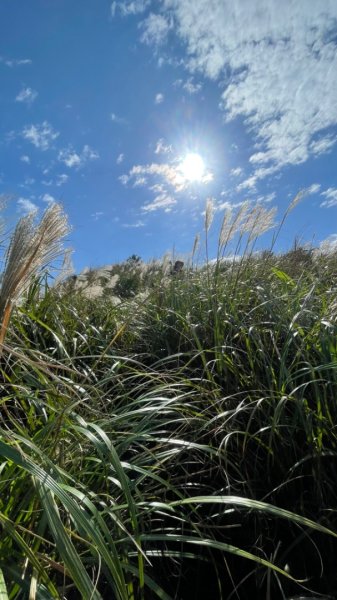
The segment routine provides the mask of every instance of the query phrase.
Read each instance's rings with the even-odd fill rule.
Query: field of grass
[[[256,214],[241,209],[234,215],[226,214],[220,234],[217,260],[195,267],[194,260],[175,276],[157,268],[151,276],[136,279],[136,296],[129,292],[120,304],[114,306],[107,295],[94,301],[63,288],[54,287],[30,270],[23,299],[13,309],[2,347],[1,365],[0,480],[0,599],[52,599],[181,600],[278,599],[321,594],[334,598],[337,593],[336,559],[337,551],[337,325],[337,256],[333,252],[317,253],[298,247],[281,256],[271,251],[254,253],[255,239],[271,226],[272,211]],[[235,260],[223,259],[235,234],[239,235]],[[211,213],[210,206],[206,212],[206,256]]]

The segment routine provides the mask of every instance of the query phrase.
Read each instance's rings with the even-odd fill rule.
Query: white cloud
[[[62,162],[69,168],[77,167],[78,169],[81,165],[81,158],[79,154],[78,154],[74,151],[70,149],[65,149],[67,150],[62,150],[59,152],[58,159]]]
[[[63,185],[68,181],[69,177],[67,174],[59,174],[56,179],[55,185],[59,187]]]
[[[45,193],[41,198],[43,201],[49,204],[55,203],[56,201],[56,200],[51,194]]]
[[[17,102],[21,102],[29,104],[32,104],[39,94],[34,90],[28,87],[27,88],[23,88],[18,94],[15,99]]]
[[[337,249],[337,234],[331,234],[319,244],[319,253],[326,254],[333,254]]]
[[[155,97],[155,104],[161,104],[164,100],[164,95],[161,93],[157,93]]]
[[[111,113],[110,115],[111,121],[117,124],[125,124],[128,122],[124,118],[119,116],[115,113]]]
[[[202,85],[200,82],[196,83],[194,81],[194,77],[190,77],[185,81],[181,79],[177,79],[173,84],[174,86],[179,88],[180,87],[185,90],[188,94],[192,95],[196,94],[202,89]]]
[[[64,149],[59,152],[58,159],[59,161],[64,163],[68,168],[74,168],[78,169],[82,167],[89,161],[94,160],[99,158],[99,154],[88,145],[85,145],[80,153],[74,151],[71,147]]]
[[[30,200],[26,198],[20,197],[17,202],[18,207],[18,211],[27,214],[32,212],[36,212],[38,210],[38,206],[35,204]]]
[[[167,154],[172,153],[172,146],[170,145],[165,145],[165,140],[162,138],[160,138],[157,142],[155,150],[155,154]]]
[[[252,175],[237,186],[236,189],[239,192],[246,189],[251,190],[255,190],[258,179],[256,175]]]
[[[133,187],[141,187],[146,185],[147,184],[147,180],[146,177],[140,176],[134,179]]]
[[[331,187],[326,190],[320,194],[326,198],[326,200],[322,202],[320,206],[329,208],[337,205],[337,188],[333,188]]]
[[[176,192],[182,191],[187,187],[187,183],[183,176],[178,172],[176,168],[167,164],[163,164],[154,163],[146,165],[136,165],[130,170],[125,183],[133,181],[140,177],[155,176],[160,177],[173,187]]]
[[[165,212],[170,212],[172,208],[178,201],[172,196],[165,193],[156,196],[152,202],[145,204],[141,207],[144,212],[152,212],[163,208]]]
[[[59,133],[53,130],[52,126],[46,121],[41,124],[35,125],[25,126],[22,132],[23,138],[30,142],[37,148],[45,151],[49,148],[52,143],[59,135]]]
[[[264,195],[262,195],[256,198],[256,202],[259,203],[268,203],[273,201],[276,197],[276,192],[271,192],[271,193]]]
[[[163,209],[168,213],[177,202],[173,194],[186,193],[190,193],[193,186],[196,182],[191,181],[185,176],[182,167],[182,163],[176,160],[173,164],[163,163],[155,163],[133,166],[127,174],[122,175],[119,179],[123,185],[130,185],[133,187],[146,186],[155,195],[154,200],[143,205],[142,210],[146,212],[151,212],[159,209]],[[205,172],[198,180],[198,185],[207,185],[213,178],[213,174],[209,172]],[[163,141],[159,139],[159,144]]]
[[[145,11],[150,4],[150,0],[132,0],[130,1],[124,0],[119,2],[115,1],[111,3],[110,10],[111,17],[115,17],[118,12],[123,16],[136,15],[141,13]]]
[[[336,137],[328,136],[324,137],[322,137],[315,141],[311,142],[310,147],[311,152],[316,155],[319,155],[330,151],[336,143],[337,139]]]
[[[0,56],[0,63],[2,63],[9,67],[13,67],[27,65],[33,64],[31,59],[7,59],[4,57]]]
[[[98,219],[104,215],[104,212],[100,211],[98,211],[92,214],[91,215],[91,216],[95,221],[100,220]]]
[[[163,180],[167,184],[173,188],[175,192],[181,192],[185,190],[190,186],[191,182],[184,176],[179,164],[174,165],[165,163],[153,163],[146,165],[134,165],[127,175],[124,175],[119,178],[121,182],[125,185],[136,181],[140,178],[145,178],[145,181],[142,180],[142,186],[147,182],[148,177],[157,177]],[[197,183],[202,184],[209,184],[213,179],[213,174],[207,171],[200,179]]]
[[[242,175],[243,173],[243,169],[240,167],[236,167],[238,168],[234,168],[230,171],[230,175],[235,176],[233,177],[238,177]]]
[[[30,159],[28,155],[22,155],[20,158],[21,161],[27,164],[30,164]]]
[[[306,194],[311,195],[316,194],[320,191],[321,187],[321,185],[316,183],[317,184],[313,184],[310,186],[305,190]]]
[[[193,78],[189,78],[183,85],[183,89],[189,93],[191,95],[197,94],[202,88],[202,84],[200,83],[195,83],[193,82]]]
[[[258,143],[257,150],[251,157],[252,164],[259,164],[267,168],[258,170],[257,179],[261,179],[270,173],[268,166],[277,170],[288,164],[301,164],[311,156],[329,150],[337,139],[328,136],[317,140],[322,131],[337,125],[337,45],[336,36],[337,2],[333,0],[303,2],[270,0],[242,0],[235,2],[226,0],[165,0],[160,14],[151,14],[143,23],[142,41],[156,45],[164,41],[169,30],[175,31],[185,45],[187,54],[185,64],[191,73],[199,72],[206,77],[219,82],[223,88],[220,105],[228,122],[240,116]]]
[[[122,153],[120,153],[117,158],[116,160],[116,164],[121,164],[124,160],[124,154]]]
[[[142,42],[150,45],[152,44],[157,46],[165,42],[167,37],[168,33],[172,26],[172,24],[169,18],[165,18],[163,15],[151,13],[143,22],[142,25],[143,32],[141,38]]]

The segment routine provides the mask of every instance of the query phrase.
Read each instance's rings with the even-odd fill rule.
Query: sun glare
[[[184,178],[189,181],[193,182],[194,181],[200,181],[204,174],[205,170],[205,166],[204,162],[202,158],[199,154],[195,153],[188,153],[181,164],[180,168]]]

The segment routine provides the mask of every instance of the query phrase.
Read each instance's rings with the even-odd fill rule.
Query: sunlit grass
[[[186,265],[181,274],[169,275],[165,267],[138,275],[137,292],[147,290],[145,298],[128,294],[117,307],[106,297],[92,301],[61,288],[40,290],[38,282],[33,280],[23,302],[14,310],[1,360],[0,483],[0,597],[13,599],[54,598],[178,599],[283,598],[315,592],[334,596],[336,589],[335,568],[336,544],[337,364],[335,291],[337,258],[333,253],[320,256],[298,248],[284,255],[254,254],[255,237],[272,225],[273,213],[260,212],[253,217],[245,206],[238,214],[227,215],[220,232],[218,260],[197,268]],[[222,260],[238,226],[246,228],[238,244],[246,250],[235,260]],[[209,212],[206,233],[211,226]]]

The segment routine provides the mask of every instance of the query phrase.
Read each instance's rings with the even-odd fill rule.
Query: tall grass
[[[2,532],[0,548],[0,592],[12,599],[55,598],[178,599],[283,598],[312,592],[335,596],[336,514],[336,371],[337,359],[335,311],[336,255],[316,256],[298,248],[284,255],[254,253],[256,237],[272,225],[273,212],[251,214],[247,205],[222,223],[217,261],[198,268],[190,266],[176,276],[156,275],[152,288],[147,282],[147,299],[131,298],[114,307],[107,298],[93,301],[47,287],[42,295],[35,279],[14,312],[1,359],[0,468],[0,517]],[[236,244],[238,260],[223,260],[232,243]],[[206,237],[211,224],[208,216]]]

